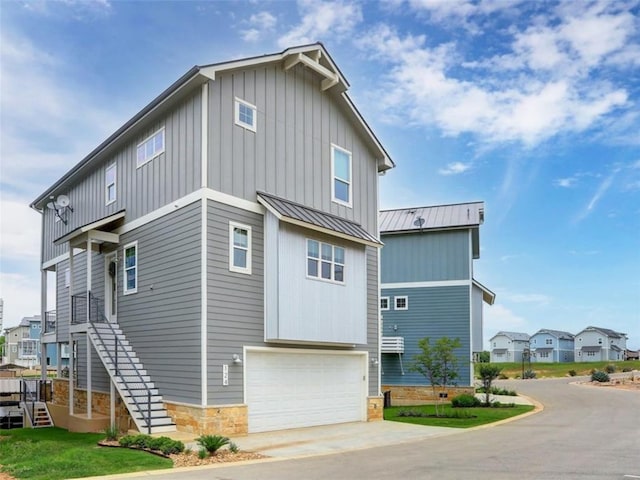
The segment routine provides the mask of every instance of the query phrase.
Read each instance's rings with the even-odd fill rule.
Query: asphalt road
[[[406,444],[357,451],[325,456],[153,475],[153,479],[218,480],[307,480],[348,479],[386,480],[435,479],[443,480],[520,479],[640,479],[640,392],[572,385],[568,379],[519,380],[499,382],[503,386],[538,400],[546,406],[543,412],[502,425]]]

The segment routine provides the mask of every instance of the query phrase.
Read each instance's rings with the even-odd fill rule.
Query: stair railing
[[[98,323],[109,327],[114,340],[114,355],[111,354],[99,329],[94,328],[93,331],[99,339],[103,346],[107,355],[114,366],[114,375],[119,376],[127,388],[129,383],[119,373],[118,355],[119,345],[122,349],[129,366],[134,370],[141,383],[145,388],[147,392],[147,412],[146,419],[142,408],[143,404],[137,400],[132,393],[131,398],[138,409],[138,411],[146,425],[148,433],[151,434],[151,390],[146,386],[147,384],[138,368],[135,365],[129,353],[118,337],[113,324],[108,320],[104,314],[104,310],[99,310],[97,307],[103,303],[89,292],[90,312],[95,314],[95,316],[90,314],[89,320],[91,324]]]

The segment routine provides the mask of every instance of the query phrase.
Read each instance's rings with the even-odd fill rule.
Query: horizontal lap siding
[[[383,370],[382,383],[392,385],[424,385],[429,383],[425,377],[408,369],[414,360],[414,356],[419,353],[418,340],[429,336],[432,344],[441,337],[460,338],[461,348],[456,349],[459,376],[456,385],[467,386],[471,384],[470,359],[470,307],[469,302],[470,294],[468,286],[445,287],[390,289],[383,289],[382,296],[388,296],[391,307],[395,296],[408,296],[408,311],[383,310],[383,336],[403,336],[405,348],[402,359],[405,375],[401,374],[400,362],[397,354],[382,354]],[[396,324],[397,330],[393,329]]]
[[[242,355],[244,346],[264,346],[264,332],[263,229],[263,216],[209,200],[207,207],[207,281],[208,285],[207,302],[207,326],[208,404],[243,403],[243,365],[233,365],[232,354]],[[229,220],[251,227],[252,243],[252,271],[250,275],[229,271]],[[229,386],[222,386],[222,364],[229,364]]]
[[[110,381],[109,376],[102,363],[93,345],[91,348],[91,382],[93,391],[108,392],[110,391],[109,385]],[[74,338],[77,342],[77,364],[78,382],[77,387],[85,389],[88,387],[87,362],[87,339],[85,334],[79,335],[75,334]]]
[[[200,335],[201,301],[200,274],[201,203],[194,203],[128,233],[122,236],[118,256],[118,322],[144,366],[166,400],[199,403],[201,398],[200,385]],[[138,290],[135,294],[123,295],[123,246],[134,241],[138,241]]]

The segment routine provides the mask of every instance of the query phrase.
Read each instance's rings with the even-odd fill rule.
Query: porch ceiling
[[[77,228],[54,241],[54,245],[60,245],[70,241],[72,247],[79,248],[87,248],[87,243],[91,242],[99,244],[104,243],[110,243],[117,244],[119,241],[119,235],[107,231],[116,227],[118,221],[125,217],[125,209],[121,211],[85,225]]]

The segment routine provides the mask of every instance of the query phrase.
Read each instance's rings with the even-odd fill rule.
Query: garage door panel
[[[246,370],[246,402],[248,406],[249,422],[249,431],[254,432],[365,420],[366,397],[365,360],[364,355],[347,355],[335,353],[290,353],[261,351],[247,353]]]

